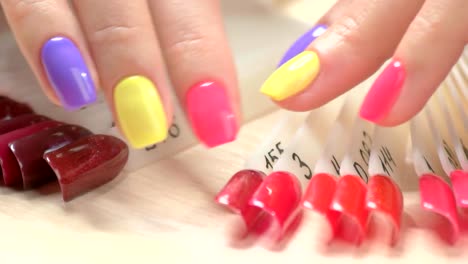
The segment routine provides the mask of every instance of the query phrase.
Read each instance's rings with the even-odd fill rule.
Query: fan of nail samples
[[[328,127],[323,122],[315,123],[325,111],[313,110],[305,117],[290,112],[271,129],[271,133],[247,161],[244,169],[234,174],[215,197],[217,203],[228,208],[242,218],[248,235],[255,232],[261,226],[269,225],[276,238],[282,239],[300,213],[306,211],[316,213],[328,222],[331,236],[327,242],[342,239],[359,246],[367,236],[370,227],[390,230],[387,240],[392,247],[398,243],[401,231],[401,224],[405,208],[402,190],[419,190],[422,208],[428,212],[445,218],[442,239],[452,245],[461,237],[460,213],[468,209],[468,135],[465,130],[468,125],[466,88],[468,84],[468,51],[466,51],[442,85],[423,110],[409,122],[397,127],[378,127],[357,117],[358,109],[351,109],[348,98],[342,104],[341,109]],[[320,138],[316,130],[327,129],[326,138]],[[411,189],[408,185],[414,179],[416,184]],[[321,149],[318,153],[310,149]]]
[[[128,147],[123,141],[115,137],[107,135],[97,135],[83,127],[53,120],[45,116],[37,114],[28,106],[5,97],[0,97],[0,155],[1,175],[5,186],[25,190],[38,188],[48,183],[58,180],[64,201],[69,201],[114,179],[122,170],[128,159]]]

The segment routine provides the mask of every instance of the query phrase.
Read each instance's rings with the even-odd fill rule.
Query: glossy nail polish
[[[96,95],[95,86],[85,61],[77,46],[68,38],[59,36],[49,39],[44,45],[41,52],[42,58],[42,63],[50,83],[64,108],[71,110],[79,109],[96,101]]]
[[[261,88],[261,92],[274,100],[279,101],[286,99],[299,93],[309,86],[314,80],[318,74],[320,69],[320,64],[318,55],[312,51],[304,51],[294,57],[280,67],[266,80]]]
[[[325,32],[327,28],[325,25],[317,25],[297,39],[284,55],[280,62],[278,66],[279,67],[300,53],[306,50],[306,49],[314,40]]]
[[[47,121],[39,123],[24,128],[18,129],[0,136],[0,162],[2,170],[3,179],[6,186],[15,186],[22,185],[22,178],[21,173],[18,162],[9,147],[9,144],[19,139],[39,132],[40,131],[61,125],[61,122],[51,121]]]
[[[308,209],[316,211],[324,215],[328,213],[331,203],[335,194],[337,182],[334,176],[323,173],[319,173],[321,174],[314,175],[311,179],[304,194],[303,201],[303,206]]]
[[[377,122],[385,118],[392,108],[399,96],[406,77],[406,74],[404,66],[400,60],[393,60],[383,71],[377,78],[365,98],[360,110],[360,116],[364,119],[368,120],[372,122]]]
[[[63,125],[40,131],[34,134],[19,139],[9,144],[10,149],[15,156],[20,168],[22,175],[24,189],[31,189],[55,180],[54,172],[43,158],[45,152],[49,152],[62,147],[75,141],[82,137],[88,136],[92,134],[89,130],[79,126],[71,125]]]
[[[0,99],[0,120],[6,120],[14,118],[18,116],[24,115],[27,114],[32,114],[34,113],[33,109],[26,104],[21,103],[14,101],[9,98],[1,96]]]
[[[249,204],[250,200],[262,182],[265,175],[263,172],[252,170],[241,170],[232,176],[231,178],[223,188],[217,195],[215,199],[218,204],[225,206],[235,213],[241,216],[246,226],[246,230],[249,231],[255,224],[259,217],[262,210]]]
[[[450,178],[452,183],[454,193],[458,206],[463,208],[467,208],[468,206],[468,171],[456,170],[450,174]]]
[[[120,128],[123,133],[131,145],[135,148],[143,148],[162,141],[167,137],[168,130],[166,116],[160,96],[152,81],[142,76],[131,76],[120,81],[116,86],[114,90],[114,104]]]
[[[451,234],[444,234],[450,243],[454,243],[460,238],[460,225],[456,203],[451,187],[442,179],[435,175],[429,174],[420,175],[419,184],[422,207],[427,210],[440,215],[447,219],[451,226]]]
[[[119,175],[128,160],[128,148],[126,144],[116,137],[105,135],[93,135],[81,138],[65,146],[45,154],[44,158],[54,171],[58,179],[61,188],[62,196],[64,201],[69,201],[110,181]]]
[[[33,114],[26,114],[24,115],[18,116],[11,119],[4,120],[0,121],[0,135],[22,128],[38,123],[45,121],[50,120],[50,119],[44,116]]]
[[[392,237],[392,244],[394,245],[397,241],[399,237],[403,207],[403,196],[397,184],[389,177],[381,175],[376,175],[369,178],[366,201],[367,209],[371,212],[377,212],[388,217],[388,223],[391,223],[393,232]]]
[[[214,147],[235,140],[238,130],[237,120],[232,108],[232,104],[225,88],[220,83],[213,81],[207,81],[195,85],[188,90],[186,96],[186,108],[188,116],[194,132],[200,141],[204,143],[208,147]]]
[[[254,206],[260,208],[269,215],[271,216],[279,228],[280,237],[285,230],[286,230],[299,206],[302,194],[300,184],[295,176],[286,172],[279,171],[269,174],[264,180],[252,197],[249,203]]]

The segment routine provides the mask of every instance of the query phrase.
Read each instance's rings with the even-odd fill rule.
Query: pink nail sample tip
[[[432,174],[425,174],[420,177],[419,182],[421,200],[421,204],[424,209],[444,217],[450,225],[451,227],[448,231],[444,230],[444,232],[451,232],[448,234],[441,234],[443,238],[447,238],[449,243],[454,244],[458,239],[460,235],[460,227],[457,208],[453,193],[449,185],[441,178]]]
[[[404,66],[400,60],[393,60],[383,71],[377,78],[366,96],[360,110],[360,115],[362,118],[372,122],[378,122],[386,117],[397,100],[399,96],[406,77],[406,74]]]
[[[197,84],[191,87],[187,92],[185,101],[188,118],[196,135],[200,141],[208,147],[215,147],[235,140],[239,129],[236,117],[234,113],[232,104],[226,89],[222,84],[214,81],[205,81]]]
[[[450,174],[450,177],[456,201],[459,207],[466,208],[468,208],[468,171],[456,170]]]

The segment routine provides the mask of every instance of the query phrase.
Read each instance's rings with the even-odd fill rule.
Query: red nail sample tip
[[[26,114],[32,114],[35,112],[28,105],[14,101],[6,97],[0,96],[0,120],[4,120],[11,119],[17,116],[20,116]]]
[[[452,191],[449,185],[442,179],[436,175],[428,174],[424,174],[419,178],[419,183],[422,208],[440,215],[447,219],[451,226],[450,234],[443,234],[444,237],[448,237],[449,243],[454,243],[458,240],[460,233],[460,228],[457,209],[455,199]]]
[[[61,124],[60,122],[52,121],[47,121],[39,123],[24,128],[18,129],[2,135],[0,135],[0,162],[2,170],[3,179],[6,186],[15,186],[22,185],[22,180],[21,173],[18,162],[9,147],[9,144],[17,140],[22,138],[36,133],[42,130],[50,128],[57,126]]]
[[[456,170],[450,174],[450,177],[456,201],[459,207],[466,208],[468,207],[468,171]]]
[[[302,194],[300,184],[295,176],[286,172],[278,171],[272,173],[267,176],[254,194],[249,203],[254,206],[260,208],[271,217],[274,221],[272,226],[279,228],[278,233],[280,239],[291,223],[295,218],[300,203]]]
[[[391,225],[390,229],[392,232],[391,244],[395,245],[399,238],[402,214],[403,214],[403,197],[401,191],[396,183],[389,177],[381,175],[376,175],[369,178],[366,202],[367,208],[371,214],[375,212],[380,213],[389,218]]]
[[[124,167],[128,159],[129,152],[128,147],[123,141],[115,137],[106,135],[90,135],[92,136],[83,137],[65,146],[45,154],[44,158],[55,172],[59,182],[62,194],[63,200],[67,202],[83,194],[108,182],[117,177]]]
[[[366,230],[368,218],[368,211],[365,202],[367,190],[367,187],[360,177],[352,175],[346,175],[339,178],[338,181],[335,194],[331,206],[331,210],[341,214],[339,217],[339,222],[335,230],[335,237],[339,237],[345,240],[358,245],[362,242],[366,234]]]
[[[219,204],[225,206],[237,214],[241,216],[245,224],[247,233],[253,228],[260,216],[262,210],[249,204],[249,200],[251,199],[255,192],[262,182],[265,175],[263,172],[254,170],[241,170],[232,176],[231,178],[223,188],[216,196],[215,201]]]
[[[59,126],[40,131],[32,135],[21,138],[9,144],[10,149],[16,157],[22,174],[23,184],[23,189],[31,189],[55,180],[55,176],[54,173],[43,157],[45,153],[62,147],[78,139],[93,134],[89,130],[79,126],[71,125],[61,125]]]
[[[3,134],[22,128],[38,123],[45,121],[50,120],[49,118],[39,115],[33,114],[26,114],[24,115],[18,116],[14,118],[0,121],[0,135]]]

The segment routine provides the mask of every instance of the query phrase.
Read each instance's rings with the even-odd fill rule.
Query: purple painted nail
[[[70,39],[63,37],[53,37],[45,43],[42,49],[42,62],[49,80],[62,104],[66,109],[73,110],[86,106],[96,101],[96,96],[95,87],[91,76],[83,58],[78,48]]]
[[[291,47],[290,47],[281,60],[278,66],[279,67],[280,66],[294,57],[305,50],[309,45],[312,42],[326,31],[327,27],[324,25],[317,25],[297,39]]]

